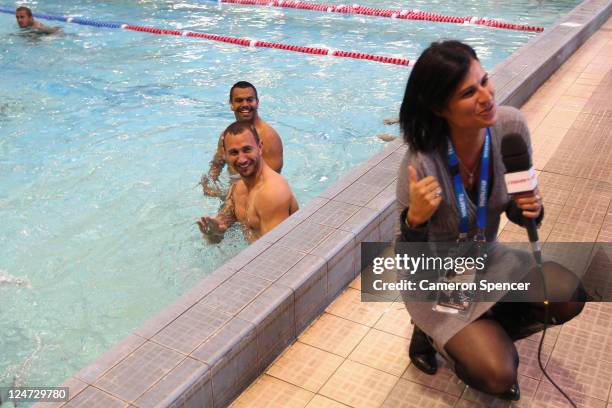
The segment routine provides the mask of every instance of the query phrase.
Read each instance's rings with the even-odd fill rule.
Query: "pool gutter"
[[[399,140],[390,143],[366,162],[358,166],[291,217],[215,271],[92,363],[70,377],[63,385],[70,388],[70,406],[131,407],[225,407],[261,373],[329,304],[359,273],[360,241],[392,241],[396,220],[395,179],[405,148]],[[498,103],[520,107],[612,14],[612,4],[607,0],[586,0],[544,33],[533,38],[492,71],[491,76],[496,86]],[[62,404],[43,404],[43,408]]]

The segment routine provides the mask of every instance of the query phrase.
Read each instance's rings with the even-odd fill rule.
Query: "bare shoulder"
[[[288,183],[283,176],[271,170],[267,176],[265,181],[261,186],[257,194],[258,207],[263,208],[282,207],[289,206],[294,198],[293,193]]]
[[[232,198],[236,199],[238,197],[243,196],[248,194],[248,190],[245,183],[241,180],[236,181],[231,188],[231,190]]]
[[[271,139],[278,140],[280,141],[280,137],[276,130],[265,121],[262,119],[260,122],[260,130],[261,128],[260,134],[264,139],[271,140]]]

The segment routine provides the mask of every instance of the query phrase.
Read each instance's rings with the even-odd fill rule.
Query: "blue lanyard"
[[[469,221],[468,205],[465,190],[459,170],[459,164],[456,153],[451,140],[449,138],[448,149],[448,160],[453,177],[454,189],[460,217],[459,231],[460,231],[459,239],[462,240],[466,239],[470,228]],[[478,239],[484,239],[484,232],[486,227],[487,217],[487,199],[489,176],[490,140],[490,133],[489,128],[486,129],[485,140],[481,160],[477,214]]]

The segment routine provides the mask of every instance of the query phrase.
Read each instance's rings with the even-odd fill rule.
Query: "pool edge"
[[[397,141],[390,144],[307,204],[297,214],[229,261],[108,351],[66,381],[74,404],[86,406],[88,400],[104,401],[107,406],[200,406],[226,406],[266,368],[359,272],[359,242],[364,241],[387,241],[392,239],[397,215],[395,205],[395,175],[405,148]],[[582,3],[541,35],[535,37],[492,70],[491,77],[498,86],[497,97],[500,104],[519,106],[611,16],[612,2],[592,0]],[[149,368],[149,373],[139,373],[143,366]]]

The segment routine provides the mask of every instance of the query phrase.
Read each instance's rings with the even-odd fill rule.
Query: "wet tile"
[[[334,200],[331,200],[310,216],[309,220],[312,222],[328,226],[333,228],[337,228],[349,219],[362,208],[361,207]]]
[[[383,403],[399,379],[394,376],[358,363],[346,359],[344,362],[319,392],[322,395],[350,406],[359,408],[378,407]]]
[[[110,395],[105,392],[91,386],[88,386],[74,398],[69,401],[64,407],[69,408],[123,408],[129,405],[125,402]]]
[[[361,209],[339,227],[341,230],[353,233],[356,237],[357,242],[374,242],[379,240],[379,233],[378,229],[379,221],[379,212],[369,208],[359,208]]]
[[[397,176],[397,170],[377,166],[371,169],[357,180],[358,183],[360,183],[373,186],[382,187],[384,188],[394,181]],[[401,158],[400,161],[401,164]]]
[[[370,201],[364,205],[368,208],[381,212],[394,205],[396,200],[396,182],[391,182],[383,191],[378,194]]]
[[[273,282],[277,280],[303,258],[307,254],[277,245],[273,245],[240,270],[240,272],[259,277],[267,280]]]
[[[202,406],[212,405],[212,394],[210,386],[210,378],[209,367],[202,363],[190,358],[186,358],[182,362],[163,378],[135,401],[135,406],[146,407],[164,407],[186,398],[188,394],[192,394],[197,390],[193,389],[199,385],[199,388],[205,387],[205,382],[208,388],[200,395],[202,402],[206,402]]]
[[[424,386],[404,379],[400,379],[382,405],[382,408],[420,408],[424,407],[439,408],[446,408],[454,407],[458,399],[457,397]]]
[[[377,322],[384,312],[389,306],[389,302],[362,302],[361,297],[361,291],[349,288],[344,292],[328,307],[327,312],[334,315],[368,326],[372,326]]]
[[[369,327],[326,313],[325,313],[299,337],[299,341],[304,343],[338,355],[346,358],[362,339],[368,331]]]
[[[578,115],[579,112],[574,110],[561,109],[553,107],[547,116],[543,120],[541,123],[541,126],[552,126],[564,128],[570,128],[573,122]],[[584,97],[584,95],[576,92],[570,96]]]
[[[355,349],[348,357],[351,360],[388,373],[398,377],[402,375],[410,363],[407,352],[409,340],[405,338],[397,336],[374,329],[372,329],[366,335]]]
[[[383,314],[374,326],[374,328],[398,336],[410,339],[412,335],[413,326],[410,322],[410,316],[405,306],[402,302],[393,302],[388,305]]]
[[[574,327],[607,335],[612,333],[612,303],[608,302],[588,302],[583,309],[580,315],[564,325]]]
[[[175,367],[186,357],[176,352],[151,342],[148,342],[131,355],[109,371],[93,384],[101,389],[126,401],[134,401]]]
[[[551,357],[546,367],[548,374],[564,389],[595,398],[605,400],[608,396],[612,380],[612,363],[599,360],[589,355],[585,355],[569,353],[567,351],[555,348]]]
[[[569,96],[586,98],[590,97],[597,88],[598,87],[594,85],[578,84],[575,83],[568,88],[563,95]],[[597,66],[593,66],[584,70],[586,72],[599,72],[602,70]]]
[[[569,402],[561,395],[557,389],[553,387],[554,386],[544,379],[539,386],[533,402],[533,407],[552,408],[564,408],[570,406]],[[562,388],[577,405],[580,408],[606,408],[606,402],[602,400],[588,396],[584,394],[562,386]]]
[[[235,314],[246,306],[268,287],[272,284],[270,281],[248,274],[241,272],[237,272],[234,276],[222,284],[211,293],[202,299],[199,304],[210,309],[218,310],[224,313],[231,315]]]
[[[135,350],[144,344],[146,340],[138,335],[130,334],[123,339],[109,350],[96,359],[95,361],[82,369],[73,376],[87,383],[92,383],[106,372],[128,356]]]
[[[402,378],[422,385],[457,397],[461,396],[466,387],[466,386],[455,374],[449,367],[445,360],[438,355],[437,357],[438,363],[438,372],[434,375],[427,375],[417,368],[412,363],[402,376]]]
[[[562,329],[554,349],[563,350],[568,354],[573,354],[588,355],[597,359],[606,361],[612,363],[612,329],[608,333],[604,333],[596,331],[591,327],[584,327],[582,328],[570,325],[564,325]]]
[[[327,278],[327,262],[322,258],[309,254],[304,257],[293,267],[279,279],[277,283],[290,288],[294,291],[295,317],[296,333],[299,334],[315,319],[321,314],[328,305]]]
[[[312,392],[316,392],[320,389],[336,370],[344,360],[339,356],[305,344],[298,341],[288,348],[267,370],[267,374]]]
[[[78,394],[82,391],[88,387],[88,384],[74,377],[70,377],[62,383],[59,387],[68,387],[68,399],[75,399]],[[41,402],[33,404],[33,408],[58,408],[66,405],[65,400],[60,402]]]
[[[261,239],[252,243],[240,252],[235,256],[226,262],[223,266],[237,271],[246,265],[258,256],[264,251],[271,246],[271,243]]]
[[[544,343],[549,346],[553,346],[555,345],[561,329],[561,326],[552,326],[547,328],[544,340]],[[543,331],[538,333],[534,334],[525,339],[531,341],[539,343],[543,334]]]
[[[154,336],[152,340],[167,347],[188,355],[200,344],[204,341],[218,329],[231,319],[231,315],[217,310],[210,309],[200,302],[179,317]]]
[[[261,373],[261,369],[258,358],[255,325],[238,318],[233,318],[192,353],[193,357],[205,363],[210,367],[211,385],[215,404],[225,405],[234,398],[237,392],[245,387]]]
[[[256,326],[257,352],[259,363],[262,368],[266,367],[290,344],[296,339],[295,325],[294,294],[292,289],[274,283],[236,316],[251,323]]]
[[[518,370],[519,375],[523,375],[537,380],[541,380],[542,374],[538,362],[538,350],[539,342],[536,342],[525,339],[514,342],[519,355],[520,362]],[[542,349],[541,358],[543,365],[546,366],[553,349],[553,345],[545,342]]]
[[[405,153],[402,148],[402,150],[396,151],[388,156],[379,163],[378,166],[391,170],[396,176],[398,171],[401,163],[404,157]]]
[[[349,287],[360,291],[361,289],[361,275],[359,275],[350,283]]]
[[[371,200],[384,190],[384,188],[393,180],[389,180],[389,183],[382,186],[373,185],[356,182],[351,185],[340,193],[333,199],[350,204],[360,206],[364,206]]]
[[[335,230],[332,228],[308,221],[304,221],[276,243],[281,246],[293,249],[297,251],[309,253]]]
[[[312,254],[327,259],[327,269],[328,295],[331,300],[355,278],[358,268],[357,264],[360,247],[356,244],[354,234],[345,231],[336,230],[312,251]]]
[[[338,402],[317,394],[310,402],[305,408],[350,408],[346,405],[342,404]]]
[[[262,375],[244,392],[231,405],[232,408],[302,408],[306,406],[313,397],[313,393],[273,377],[266,375]]]
[[[260,237],[259,241],[263,241],[267,243],[274,244],[279,240],[286,235],[304,220],[297,217],[292,216],[286,219],[280,224],[273,228],[272,230]]]

